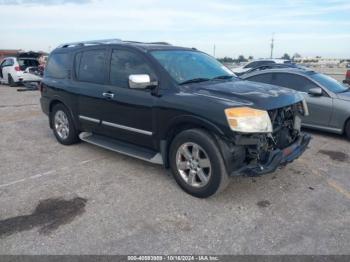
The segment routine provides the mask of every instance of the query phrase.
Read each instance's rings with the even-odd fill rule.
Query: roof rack
[[[119,43],[124,42],[120,39],[106,39],[102,40],[98,40],[84,41],[76,42],[66,43],[59,46],[57,47],[60,48],[64,48],[76,46],[96,45],[101,44],[106,44]]]
[[[124,41],[120,39],[106,39],[104,40],[97,40],[85,41],[66,43],[62,44],[57,47],[60,48],[65,48],[79,46],[93,45],[104,44],[127,43],[144,44],[165,45],[172,45],[166,42],[152,42],[146,43],[148,42],[129,41]]]

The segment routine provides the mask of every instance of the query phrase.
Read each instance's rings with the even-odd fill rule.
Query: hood
[[[265,110],[270,110],[290,105],[300,101],[304,98],[300,94],[293,90],[277,86],[243,80],[232,80],[230,81],[211,81],[192,84],[193,89],[193,93],[209,97],[228,101],[232,101],[232,104],[242,104]]]
[[[350,101],[350,91],[346,91],[348,92],[338,93],[337,92],[337,97],[342,100]]]

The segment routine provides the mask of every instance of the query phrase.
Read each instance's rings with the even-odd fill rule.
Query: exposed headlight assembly
[[[229,125],[231,130],[239,132],[248,133],[268,133],[272,132],[272,123],[267,111],[255,109],[248,107],[239,107],[235,108],[231,108],[225,109],[225,114]]]

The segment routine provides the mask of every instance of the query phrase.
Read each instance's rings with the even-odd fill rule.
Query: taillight
[[[15,71],[21,71],[20,66],[15,66]]]
[[[350,78],[350,70],[347,70],[346,77],[346,78]]]

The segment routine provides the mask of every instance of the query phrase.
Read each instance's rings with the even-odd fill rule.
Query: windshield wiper
[[[212,78],[212,80],[221,79],[231,79],[235,76],[231,75],[223,75],[219,76]]]
[[[195,78],[193,79],[187,80],[180,83],[180,85],[182,85],[192,83],[197,83],[212,80],[208,78]]]

